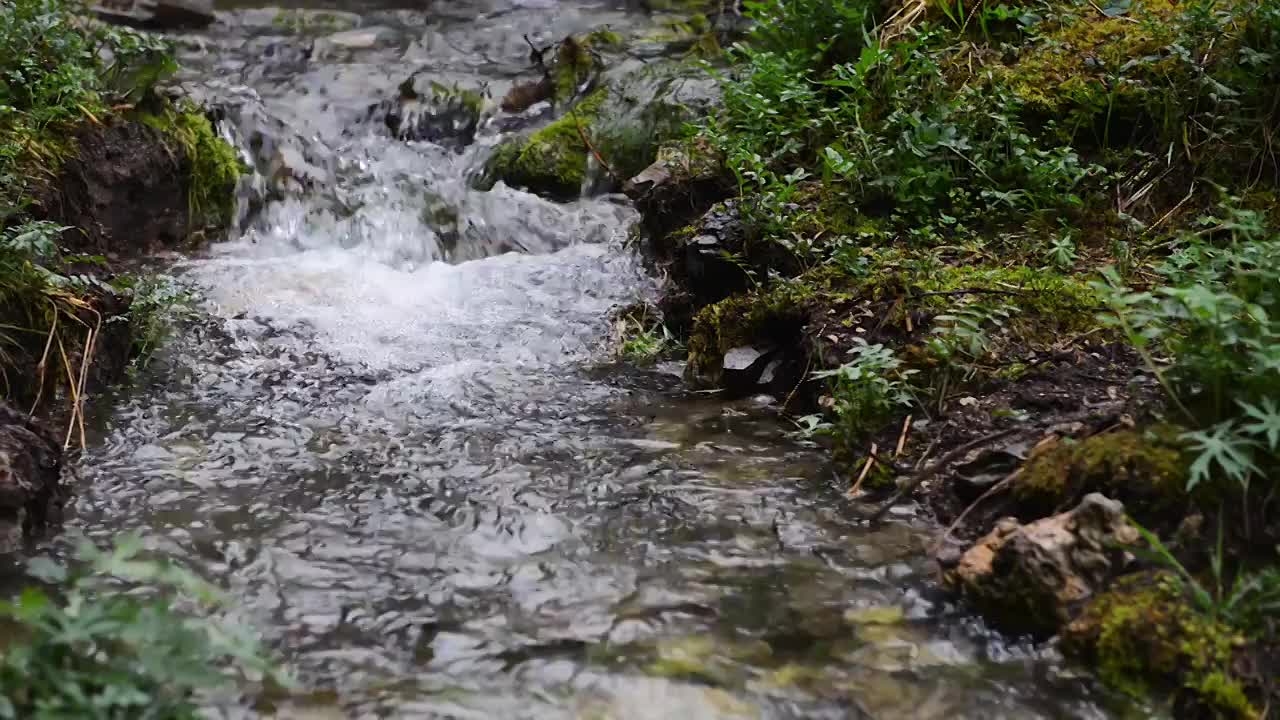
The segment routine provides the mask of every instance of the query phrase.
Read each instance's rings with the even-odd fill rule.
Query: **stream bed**
[[[609,311],[654,291],[627,236],[637,216],[623,197],[603,196],[560,205],[505,186],[473,191],[471,180],[504,131],[487,126],[463,149],[395,139],[369,113],[414,71],[500,95],[529,70],[527,35],[540,43],[603,26],[634,31],[659,21],[619,4],[571,0],[458,0],[408,10],[377,3],[294,9],[228,6],[210,31],[182,38],[185,80],[234,110],[226,127],[236,140],[292,176],[284,191],[258,192],[260,208],[239,234],[167,269],[197,297],[198,317],[116,398],[83,457],[69,529],[104,542],[129,529],[231,592],[235,619],[253,625],[308,689],[299,699],[224,701],[210,710],[225,717],[580,718],[1103,718],[1114,712],[1104,696],[1050,650],[1002,638],[947,600],[932,581],[926,552],[933,528],[906,512],[874,531],[854,522],[822,451],[795,440],[764,399],[726,403],[683,387],[677,369],[637,370],[609,364]]]

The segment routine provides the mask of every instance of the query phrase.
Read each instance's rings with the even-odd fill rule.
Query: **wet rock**
[[[1097,592],[1122,569],[1125,562],[1124,546],[1134,545],[1140,539],[1137,531],[1126,521],[1122,504],[1095,493],[1086,496],[1076,509],[1023,526],[1011,517],[998,522],[994,530],[962,554],[957,564],[945,573],[945,582],[989,615],[993,622],[1009,630],[1047,636],[1069,621],[1075,608]]]
[[[233,226],[243,229],[267,200],[290,196],[314,188],[332,185],[336,176],[337,158],[325,143],[305,136],[267,110],[262,99],[254,90],[217,81],[185,83],[175,92],[202,107],[207,107],[229,133],[237,147],[247,150],[248,172],[240,178],[237,190],[241,215],[233,219]]]
[[[731,393],[747,392],[758,393],[762,392],[782,397],[793,391],[806,373],[808,350],[802,341],[804,329],[809,319],[804,289],[785,283],[774,287],[738,294],[701,307],[694,315],[687,342],[689,379],[725,389]],[[732,349],[745,345],[774,348],[740,371],[724,365]]]
[[[402,140],[430,142],[447,147],[460,148],[473,143],[487,100],[480,91],[454,86],[450,87],[416,75],[400,84],[397,99],[382,102],[370,108],[370,119],[380,119],[394,136]]]
[[[746,242],[746,227],[741,217],[739,201],[733,200],[713,206],[696,224],[686,229],[682,234],[669,238],[670,245],[657,255],[683,256],[684,283],[698,297],[706,303],[714,302],[750,288],[751,280],[746,268],[733,260],[742,252]]]
[[[83,125],[76,135],[77,154],[65,162],[58,176],[40,202],[36,215],[75,228],[63,235],[67,246],[97,254],[136,255],[157,249],[177,247],[189,237],[191,222],[188,194],[192,165],[182,146],[169,143],[160,131],[138,122],[118,121],[108,125]]]
[[[395,30],[387,27],[364,27],[356,29],[343,31],[315,39],[311,54],[318,59],[328,59],[337,58],[353,52],[374,49],[394,42],[398,36]]]
[[[162,30],[176,30],[206,27],[217,20],[213,10],[213,0],[103,0],[91,7],[95,14],[101,19],[119,24]]]
[[[23,540],[32,538],[47,526],[60,521],[62,505],[65,499],[61,479],[62,449],[56,435],[44,424],[0,401],[0,556],[20,549]]]
[[[247,29],[266,30],[311,34],[331,33],[344,31],[359,27],[363,23],[360,14],[352,12],[324,9],[266,7],[239,10],[228,18],[228,23],[233,23]]]
[[[607,71],[596,85],[588,82],[571,109],[550,125],[507,142],[495,152],[486,168],[481,184],[484,188],[499,180],[556,199],[565,200],[618,187],[652,163],[660,146],[678,134],[684,124],[708,113],[719,101],[719,87],[699,69],[671,62],[647,65],[624,63]]]
[[[655,161],[624,184],[623,190],[633,201],[640,212],[646,229],[652,237],[660,238],[694,220],[716,203],[730,197],[734,191],[733,182],[723,164],[723,159],[719,152],[702,138],[693,141],[663,146],[659,150]]]

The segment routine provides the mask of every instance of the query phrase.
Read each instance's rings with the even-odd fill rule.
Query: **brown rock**
[[[1123,547],[1136,544],[1141,539],[1136,529],[1127,522],[1122,504],[1095,493],[1086,496],[1075,509],[1025,525],[1011,519],[1001,520],[993,530],[963,554],[958,563],[944,577],[946,583],[984,611],[992,622],[1010,630],[1048,636],[1069,620],[1078,604],[1095,594],[1121,570],[1125,562]]]
[[[47,426],[0,401],[0,555],[13,552],[24,538],[31,538],[47,525],[60,520],[64,494],[61,479],[62,449],[57,437]]]

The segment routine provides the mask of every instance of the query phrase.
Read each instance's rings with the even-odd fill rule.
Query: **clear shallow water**
[[[635,214],[617,197],[557,205],[505,187],[476,193],[466,181],[498,137],[491,126],[464,152],[395,141],[363,116],[415,68],[467,83],[489,82],[497,98],[525,64],[524,31],[544,40],[603,24],[638,31],[650,21],[601,3],[435,3],[425,13],[369,9],[358,22],[388,28],[372,46],[315,56],[314,41],[275,22],[275,11],[235,10],[205,37],[187,39],[189,79],[233,109],[227,129],[262,167],[278,156],[309,181],[278,190],[238,236],[172,269],[202,300],[203,316],[110,411],[83,462],[72,528],[104,541],[128,528],[232,591],[234,616],[261,629],[264,641],[291,664],[311,693],[270,703],[228,702],[215,711],[226,716],[448,718],[1107,718],[1093,691],[1046,652],[993,636],[934,590],[924,549],[930,528],[907,518],[871,532],[851,521],[822,453],[793,442],[767,406],[751,401],[728,405],[685,392],[674,377],[607,366],[608,310],[653,290],[624,241]]]

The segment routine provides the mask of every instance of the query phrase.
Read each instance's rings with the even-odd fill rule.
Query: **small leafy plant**
[[[0,650],[0,718],[32,720],[75,718],[154,718],[166,720],[199,717],[195,694],[252,674],[286,685],[292,682],[263,655],[256,640],[242,628],[179,611],[173,606],[181,598],[206,608],[218,605],[221,595],[211,586],[178,566],[141,558],[142,541],[134,535],[120,541],[112,551],[103,552],[84,542],[78,552],[80,566],[71,571],[46,559],[31,562],[31,574],[58,587],[52,592],[30,587],[14,600],[0,602],[0,624],[6,625],[6,639]],[[128,590],[124,583],[144,584],[161,594],[149,598]]]
[[[834,418],[829,431],[843,446],[850,447],[870,429],[877,427],[896,408],[908,406],[915,400],[907,380],[916,371],[903,368],[901,362],[890,349],[882,345],[863,342],[852,347],[852,358],[840,367],[813,373],[812,378],[830,381],[829,409]]]
[[[1242,210],[1229,199],[1218,214],[1202,218],[1203,230],[1181,236],[1172,254],[1157,269],[1168,283],[1151,290],[1130,290],[1112,270],[1095,286],[1111,310],[1102,320],[1120,329],[1143,356],[1190,430],[1186,435],[1195,456],[1189,478],[1189,490],[1220,478],[1234,482],[1246,499],[1255,480],[1273,478],[1280,465],[1280,237],[1254,213]],[[1171,363],[1156,358],[1169,355]]]

